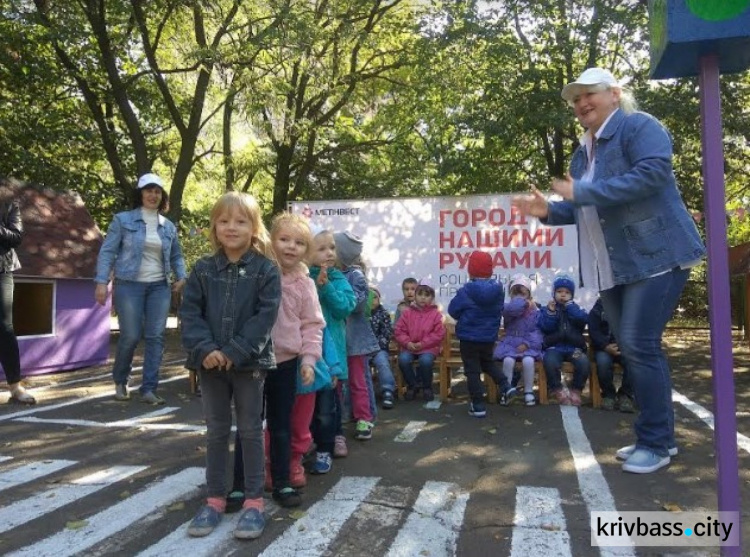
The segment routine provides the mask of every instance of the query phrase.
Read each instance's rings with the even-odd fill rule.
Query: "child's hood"
[[[473,280],[467,283],[464,287],[467,295],[472,300],[478,305],[483,306],[490,304],[496,304],[498,300],[503,300],[504,296],[503,288],[498,282],[493,279],[482,279],[478,280]]]

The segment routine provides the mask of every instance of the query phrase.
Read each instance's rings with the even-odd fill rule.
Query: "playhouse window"
[[[54,318],[55,284],[51,281],[26,281],[16,278],[14,289],[13,325],[17,336],[28,336],[49,335],[54,333]]]

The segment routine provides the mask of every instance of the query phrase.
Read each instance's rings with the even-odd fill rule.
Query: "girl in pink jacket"
[[[414,400],[421,386],[423,394],[423,399],[428,402],[434,400],[434,393],[432,389],[433,369],[434,360],[440,352],[446,332],[443,323],[443,316],[434,302],[435,292],[431,285],[423,279],[417,287],[414,302],[401,315],[396,325],[394,336],[400,348],[398,364],[407,386],[405,400]],[[413,367],[414,359],[418,363],[416,376]]]

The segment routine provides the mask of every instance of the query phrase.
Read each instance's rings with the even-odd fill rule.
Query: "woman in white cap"
[[[705,254],[705,248],[680,196],[672,166],[672,142],[669,133],[654,117],[635,110],[635,102],[609,71],[599,68],[590,68],[562,89],[562,95],[585,130],[572,157],[569,175],[552,180],[551,189],[562,197],[564,201],[550,202],[533,186],[531,195],[516,196],[511,203],[524,214],[535,216],[548,225],[576,224],[578,229],[580,282],[584,286],[598,290],[623,356],[627,361],[640,414],[635,424],[636,443],[617,452],[627,473],[651,473],[665,466],[678,451],[675,441],[670,369],[661,345],[662,334],[675,309],[692,267],[698,264]]]
[[[168,195],[159,176],[149,173],[140,177],[135,191],[133,209],[116,214],[110,225],[98,256],[95,295],[96,302],[104,306],[108,296],[108,283],[113,275],[115,284],[113,301],[118,317],[120,331],[113,369],[116,400],[129,401],[128,382],[131,376],[133,355],[142,335],[145,340],[143,379],[140,389],[141,401],[152,404],[164,404],[164,400],[156,394],[164,346],[164,336],[172,291],[179,292],[185,283],[186,275],[185,263],[178,240],[176,226],[162,214],[168,207]],[[175,280],[170,287],[169,281],[173,272]]]

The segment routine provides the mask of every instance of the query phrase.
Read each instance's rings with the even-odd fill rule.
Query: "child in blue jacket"
[[[573,301],[575,290],[575,283],[568,275],[558,275],[553,282],[553,298],[539,314],[539,327],[544,335],[544,352],[543,361],[549,389],[561,405],[581,406],[581,394],[590,373],[590,366],[586,352],[587,348],[583,334],[588,320],[588,313]],[[563,389],[560,369],[564,361],[573,363],[574,373],[569,394]]]

